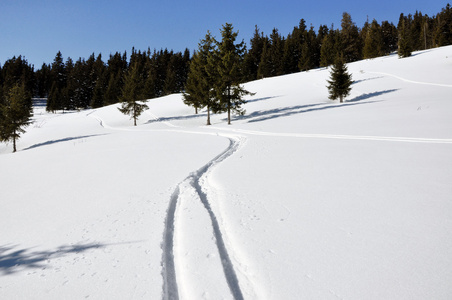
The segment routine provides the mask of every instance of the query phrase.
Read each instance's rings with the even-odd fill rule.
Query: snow
[[[246,115],[235,117],[228,127],[225,114],[211,116],[212,126],[205,126],[207,112],[195,115],[193,109],[184,105],[179,94],[149,100],[149,109],[139,118],[137,127],[113,105],[101,109],[49,115],[42,106],[35,106],[34,122],[17,143],[19,152],[12,154],[12,145],[0,144],[0,298],[13,299],[243,299],[450,299],[452,295],[452,60],[452,46],[413,53],[412,57],[401,59],[394,55],[348,64],[355,82],[351,94],[343,104],[328,100],[326,83],[330,71],[326,68],[249,82],[244,86],[256,95],[247,98]]]

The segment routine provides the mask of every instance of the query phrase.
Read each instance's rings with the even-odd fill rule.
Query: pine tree
[[[298,66],[301,71],[309,70],[319,66],[320,56],[320,49],[317,40],[315,32],[311,26],[309,31],[306,31],[304,39],[305,41],[302,47],[301,56],[299,63],[298,61]]]
[[[264,45],[264,41],[263,32],[262,34],[256,24],[254,34],[250,41],[250,50],[246,54],[244,60],[244,66],[245,70],[244,79],[247,80],[256,80],[258,77],[258,73],[259,63],[260,63]]]
[[[261,56],[261,60],[260,60],[258,68],[257,73],[258,78],[261,79],[272,76],[272,63],[271,58],[270,43],[268,39],[268,37],[265,37],[263,41],[263,48]]]
[[[51,67],[51,77],[52,83],[48,99],[46,110],[49,111],[54,112],[58,110],[62,109],[62,92],[66,84],[66,72],[64,63],[62,55],[59,50]]]
[[[409,39],[409,18],[404,17],[402,13],[400,16],[398,27],[399,34],[398,49],[398,54],[400,58],[408,57],[411,56],[412,49],[410,37]]]
[[[20,84],[15,84],[8,92],[3,102],[0,106],[0,139],[7,142],[12,140],[13,144],[13,152],[16,152],[16,142],[20,137],[21,134],[25,132],[25,127],[29,125],[32,114],[31,95],[27,92],[24,83]]]
[[[382,55],[382,49],[383,41],[381,33],[381,28],[380,26],[375,19],[374,19],[368,29],[364,40],[363,56],[365,59],[370,58],[374,58]]]
[[[240,43],[235,43],[238,33],[239,32],[233,32],[232,24],[226,23],[222,28],[221,33],[222,39],[219,43],[217,40],[217,49],[209,58],[209,62],[208,63],[212,69],[216,68],[217,76],[213,88],[214,96],[218,103],[218,111],[224,111],[228,113],[228,124],[231,125],[231,110],[240,114],[245,114],[242,105],[247,102],[243,98],[243,96],[251,94],[240,85],[240,81],[242,77],[241,71],[244,51],[245,53],[245,46],[243,41]]]
[[[341,21],[341,52],[344,56],[345,62],[352,62],[361,59],[362,48],[362,44],[358,28],[353,21],[349,13],[344,12],[343,17]]]
[[[141,76],[140,76],[138,63],[134,63],[130,68],[125,78],[125,82],[124,86],[122,90],[121,102],[121,107],[117,109],[124,114],[130,115],[134,122],[134,126],[137,126],[136,121],[141,114],[144,110],[149,109],[144,100],[140,101],[139,97],[142,95],[143,84]]]
[[[320,65],[321,67],[325,67],[330,65],[333,64],[338,54],[338,49],[340,46],[340,33],[338,29],[334,30],[333,26],[332,25],[329,31],[329,32],[323,39],[321,47],[320,61]]]
[[[341,103],[343,102],[343,99],[349,95],[351,90],[351,85],[353,82],[351,78],[351,74],[348,73],[347,68],[345,64],[343,56],[337,57],[335,64],[332,66],[330,75],[332,79],[327,81],[329,85],[327,87],[329,91],[329,99],[334,100],[339,98]]]
[[[397,50],[397,42],[398,36],[397,29],[394,25],[393,23],[389,23],[388,21],[383,21],[381,25],[382,43],[382,53],[386,55],[391,53]]]
[[[209,31],[205,37],[198,45],[198,50],[193,57],[190,65],[190,69],[185,87],[185,91],[183,94],[185,104],[195,107],[195,113],[197,114],[199,109],[206,107],[207,111],[207,125],[211,125],[210,120],[210,113],[211,109],[214,104],[214,100],[211,96],[211,92],[216,74],[211,69],[208,73],[208,59],[214,50],[214,39]]]

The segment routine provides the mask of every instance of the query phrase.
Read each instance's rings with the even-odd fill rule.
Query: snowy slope
[[[414,53],[411,58],[399,59],[395,55],[348,64],[355,81],[351,96],[342,104],[328,100],[326,85],[329,70],[321,69],[246,83],[246,88],[256,94],[248,99],[246,115],[235,118],[231,127],[226,124],[225,115],[213,115],[212,126],[205,126],[206,112],[194,115],[192,109],[183,105],[180,94],[149,100],[150,109],[141,116],[137,128],[113,106],[65,114],[46,114],[43,107],[35,107],[35,121],[19,141],[17,153],[11,154],[11,145],[0,144],[0,298],[9,299],[235,299],[450,299],[452,295],[452,122],[452,46]]]

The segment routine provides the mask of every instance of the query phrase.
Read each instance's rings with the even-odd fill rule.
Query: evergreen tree
[[[244,79],[249,81],[254,80],[258,78],[258,73],[259,63],[260,63],[264,45],[264,41],[263,32],[262,34],[256,24],[254,34],[250,41],[250,50],[245,54],[244,63]]]
[[[216,67],[216,72],[217,76],[214,83],[213,90],[214,96],[218,103],[218,107],[214,108],[220,111],[227,111],[228,115],[228,124],[231,124],[231,110],[241,114],[245,113],[241,106],[246,102],[243,98],[243,96],[251,94],[240,85],[240,81],[242,77],[241,70],[243,62],[243,57],[245,50],[245,46],[243,41],[240,43],[235,43],[238,33],[239,32],[233,32],[232,24],[226,23],[222,28],[221,33],[222,39],[219,43],[217,40],[217,49],[209,58],[208,63],[212,69]]]
[[[90,105],[93,108],[95,108],[103,106],[103,99],[106,88],[107,83],[106,74],[106,67],[102,59],[101,53],[99,54],[94,64],[92,75],[92,79],[94,82],[94,86],[91,100]]]
[[[400,16],[398,27],[399,36],[398,45],[398,54],[400,58],[408,57],[411,56],[412,49],[410,37],[409,39],[409,18],[404,17],[402,13]]]
[[[36,92],[35,94],[40,98],[46,98],[48,95],[50,91],[52,82],[51,77],[51,71],[50,65],[43,63],[43,64],[40,69],[35,72],[36,84]]]
[[[443,8],[441,12],[436,16],[436,21],[437,27],[435,31],[435,38],[436,46],[440,47],[452,44],[452,9],[450,4],[447,4],[445,8]]]
[[[333,64],[338,54],[338,49],[340,46],[340,33],[338,30],[334,30],[333,26],[331,26],[331,28],[328,33],[323,39],[321,48],[320,57],[320,65],[321,67],[325,67],[330,65]]]
[[[362,44],[358,28],[352,20],[351,15],[345,12],[344,11],[343,16],[341,23],[341,52],[344,56],[345,62],[351,62],[356,61],[361,59],[362,48]]]
[[[386,55],[391,53],[397,50],[397,41],[398,37],[397,28],[395,27],[393,23],[389,23],[388,21],[383,21],[381,25],[382,44],[381,49],[382,47],[382,53]]]
[[[374,19],[371,24],[368,30],[367,31],[364,41],[363,56],[365,59],[370,58],[374,58],[383,55],[382,49],[383,41],[381,33],[381,28],[377,21]]]
[[[284,45],[283,64],[284,72],[285,74],[294,73],[300,71],[299,64],[302,59],[302,53],[305,42],[306,44],[307,30],[305,19],[301,19],[298,26],[294,27],[294,28],[291,34],[289,34]]]
[[[214,99],[211,94],[211,92],[216,76],[215,68],[209,70],[208,61],[214,50],[215,40],[208,31],[205,37],[198,45],[198,50],[193,57],[190,65],[190,69],[185,87],[185,91],[183,94],[185,104],[195,107],[195,113],[197,114],[199,109],[206,107],[207,113],[207,121],[206,125],[211,125],[210,120],[210,113],[211,109],[215,104]]]
[[[339,98],[341,103],[343,102],[343,99],[349,95],[351,90],[351,85],[353,82],[351,78],[351,74],[348,73],[346,65],[343,56],[338,57],[334,65],[332,65],[330,76],[332,77],[327,81],[329,85],[327,86],[329,93],[329,99],[334,100]]]
[[[25,84],[15,84],[8,92],[2,104],[0,104],[0,139],[7,142],[9,141],[13,141],[13,152],[16,152],[16,142],[20,137],[21,134],[25,132],[25,127],[29,125],[32,112],[31,95],[26,91]]]
[[[58,110],[62,109],[62,92],[66,84],[66,73],[62,55],[59,50],[51,67],[51,78],[52,82],[51,89],[49,94],[48,99],[46,110],[49,111],[54,112]]]
[[[125,51],[123,55],[117,51],[114,55],[110,55],[109,59],[107,63],[106,74],[105,76],[107,84],[106,90],[104,94],[103,101],[103,105],[108,105],[118,103],[121,95],[121,90],[123,86],[124,82],[124,75],[127,69],[128,64],[127,61],[127,55]]]
[[[134,122],[134,126],[136,126],[136,121],[141,114],[145,110],[149,107],[146,105],[144,100],[142,101],[139,99],[142,94],[143,84],[139,71],[139,65],[136,61],[130,68],[125,78],[125,82],[124,86],[122,90],[121,103],[121,107],[117,109],[124,114],[130,115]]]
[[[270,47],[270,43],[268,39],[268,37],[265,37],[263,41],[263,48],[261,56],[261,59],[258,68],[257,75],[259,79],[261,79],[272,76],[272,65]]]
[[[270,37],[270,50],[271,72],[271,76],[278,76],[284,74],[284,67],[283,62],[284,48],[285,40],[279,33],[278,29],[274,28]]]
[[[3,66],[1,70],[2,86],[3,84],[4,92],[6,93],[14,86],[17,84],[24,84],[27,93],[32,94],[34,90],[35,86],[35,79],[33,67],[29,65],[27,61],[24,57],[20,56],[19,55],[16,59],[15,55],[12,59],[8,59]]]
[[[309,31],[305,32],[304,43],[302,47],[301,56],[300,60],[298,64],[300,71],[304,71],[309,70],[315,68],[319,66],[320,56],[320,50],[317,38],[312,26]]]

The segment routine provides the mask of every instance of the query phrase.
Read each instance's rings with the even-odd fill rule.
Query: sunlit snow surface
[[[0,299],[13,299],[270,299],[452,299],[452,46],[414,53],[410,58],[400,59],[395,55],[348,64],[354,82],[351,94],[343,104],[328,100],[327,87],[329,70],[321,69],[251,82],[244,86],[256,95],[248,98],[245,115],[233,119],[228,127],[225,114],[212,116],[212,126],[205,126],[207,112],[195,115],[192,108],[183,105],[180,94],[149,100],[150,109],[141,116],[137,127],[114,106],[62,114],[47,114],[43,106],[35,106],[34,122],[18,142],[18,153],[11,154],[12,145],[0,144]]]

